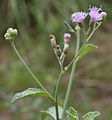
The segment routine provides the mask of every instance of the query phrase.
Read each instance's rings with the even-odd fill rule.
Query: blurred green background
[[[54,105],[47,100],[39,97],[26,98],[19,101],[13,104],[10,103],[10,100],[16,92],[22,91],[30,87],[38,87],[33,79],[26,70],[21,62],[15,54],[11,47],[10,43],[4,40],[4,34],[9,27],[17,28],[19,31],[19,36],[16,42],[17,47],[24,59],[30,67],[35,74],[48,89],[54,93],[56,83],[59,73],[59,66],[57,61],[51,48],[48,36],[52,33],[56,36],[58,43],[62,45],[63,41],[63,34],[68,31],[64,24],[64,20],[68,21],[71,25],[70,19],[70,15],[74,12],[81,10],[88,11],[89,5],[95,5],[99,8],[102,4],[102,9],[107,12],[108,16],[106,21],[95,34],[92,38],[90,42],[95,44],[99,46],[99,48],[90,54],[87,55],[79,62],[73,83],[71,95],[69,101],[69,106],[72,106],[77,109],[81,116],[82,115],[89,111],[93,110],[97,110],[101,112],[101,115],[98,120],[112,120],[112,46],[112,0],[0,0],[0,120],[40,120],[40,110],[45,110],[49,107]],[[64,77],[61,86],[59,96],[59,104],[62,105],[63,104],[70,72],[68,72]],[[66,59],[64,64],[67,65],[72,58],[75,52],[75,42],[76,38],[73,36],[70,47],[69,53]]]

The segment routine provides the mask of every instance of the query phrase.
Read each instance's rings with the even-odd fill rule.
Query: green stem
[[[55,97],[56,101],[55,105],[56,109],[56,114],[57,120],[59,120],[59,116],[58,107],[58,92],[61,80],[62,80],[63,75],[63,71],[61,71],[59,76],[58,81],[56,86]]]
[[[63,72],[63,61],[64,61],[64,58],[63,58],[63,60],[60,59],[56,54],[57,58],[58,58],[58,61],[60,65],[60,69],[61,69],[61,71],[57,82],[57,85],[56,85],[56,90],[55,90],[55,99],[56,99],[56,102],[55,102],[55,109],[56,109],[56,118],[57,118],[57,120],[59,120],[59,111],[58,111],[58,90],[59,90],[60,82],[61,82],[64,72]],[[64,57],[64,56],[63,56]]]
[[[17,49],[16,48],[15,43],[14,45],[14,41],[11,41],[11,44],[13,48],[17,55],[20,59],[26,68],[32,76],[37,83],[41,88],[43,90],[47,92],[50,96],[53,101],[55,101],[55,100],[52,96],[42,84],[36,76],[35,76],[27,65],[22,58],[19,53]]]
[[[74,79],[74,74],[76,66],[76,62],[77,64],[76,60],[73,64],[72,71],[71,72],[70,79],[68,85],[67,91],[64,103],[63,108],[62,119],[60,120],[63,120],[66,109],[68,102],[69,98],[72,85],[73,77]],[[79,50],[80,42],[80,31],[77,31],[77,40],[76,51],[76,55],[74,56],[77,56]]]
[[[78,53],[69,64],[70,65],[66,66],[66,70],[67,70],[71,67],[75,60],[76,62],[79,55],[82,51],[85,46],[92,36],[96,30],[100,27],[101,23],[95,28],[95,24],[93,30],[87,39],[87,41],[86,39],[80,50]]]

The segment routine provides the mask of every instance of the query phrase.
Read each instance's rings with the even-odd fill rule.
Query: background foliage
[[[33,82],[32,78],[25,69],[21,62],[17,57],[13,51],[10,45],[7,41],[4,41],[4,34],[9,27],[17,28],[19,31],[19,37],[16,43],[19,50],[25,60],[35,74],[39,76],[39,77],[49,90],[53,93],[56,82],[57,77],[59,73],[59,68],[56,60],[50,45],[48,37],[50,33],[55,34],[57,38],[57,40],[61,45],[63,42],[63,35],[67,30],[63,23],[64,19],[70,22],[69,18],[70,18],[71,13],[81,10],[86,11],[89,7],[89,5],[96,5],[99,7],[102,5],[103,10],[107,12],[108,16],[106,21],[100,29],[94,36],[91,41],[95,44],[99,46],[99,48],[91,54],[89,54],[82,59],[78,65],[76,77],[74,81],[69,105],[73,106],[82,114],[94,109],[95,110],[101,111],[101,116],[98,120],[112,119],[112,80],[112,73],[111,75],[112,67],[112,49],[111,45],[112,41],[112,0],[63,0],[0,0],[0,63],[0,120],[32,120],[39,119],[40,114],[38,111],[43,109],[45,110],[49,105],[53,105],[45,99],[37,98],[28,98],[19,101],[12,105],[10,102],[11,97],[17,92],[22,91],[30,87],[36,87],[37,85]],[[60,93],[60,106],[63,102],[69,75],[69,72],[64,78]],[[71,46],[68,57],[66,58],[65,65],[71,60],[74,54],[75,39],[73,37],[71,41]]]

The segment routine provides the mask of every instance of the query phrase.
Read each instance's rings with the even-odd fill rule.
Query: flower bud
[[[11,40],[15,39],[15,38],[18,34],[18,33],[17,29],[10,28],[7,30],[7,34],[6,32],[4,36],[6,40]]]
[[[64,42],[68,44],[69,44],[71,36],[71,34],[67,33],[65,33],[64,36]]]
[[[75,28],[76,31],[80,31],[80,26],[77,25]]]
[[[61,54],[61,50],[60,45],[58,45],[57,44],[56,49],[57,54],[60,58]]]
[[[107,13],[105,12],[101,12],[101,16],[106,17],[107,15]]]
[[[66,55],[68,53],[69,45],[70,44],[66,44],[65,42],[63,51]]]
[[[51,44],[51,45],[54,49],[56,46],[56,40],[54,35],[49,35],[50,40]]]

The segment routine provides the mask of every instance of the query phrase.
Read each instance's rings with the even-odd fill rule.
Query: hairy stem
[[[70,77],[69,81],[66,95],[63,107],[62,119],[61,120],[65,119],[64,118],[64,116],[68,102],[69,98],[72,85],[73,77],[74,79],[74,74],[76,66],[76,62],[77,64],[76,60],[73,64],[73,65]],[[80,31],[77,31],[77,40],[76,51],[76,55],[74,56],[77,56],[79,50],[80,42]]]
[[[12,41],[11,44],[13,48],[17,55],[24,65],[29,72],[37,83],[41,88],[43,90],[47,92],[50,96],[53,102],[54,101],[55,103],[55,100],[52,96],[42,84],[36,76],[35,76],[27,65],[22,58],[19,53],[17,49],[16,48],[15,43],[14,45],[14,41]]]

